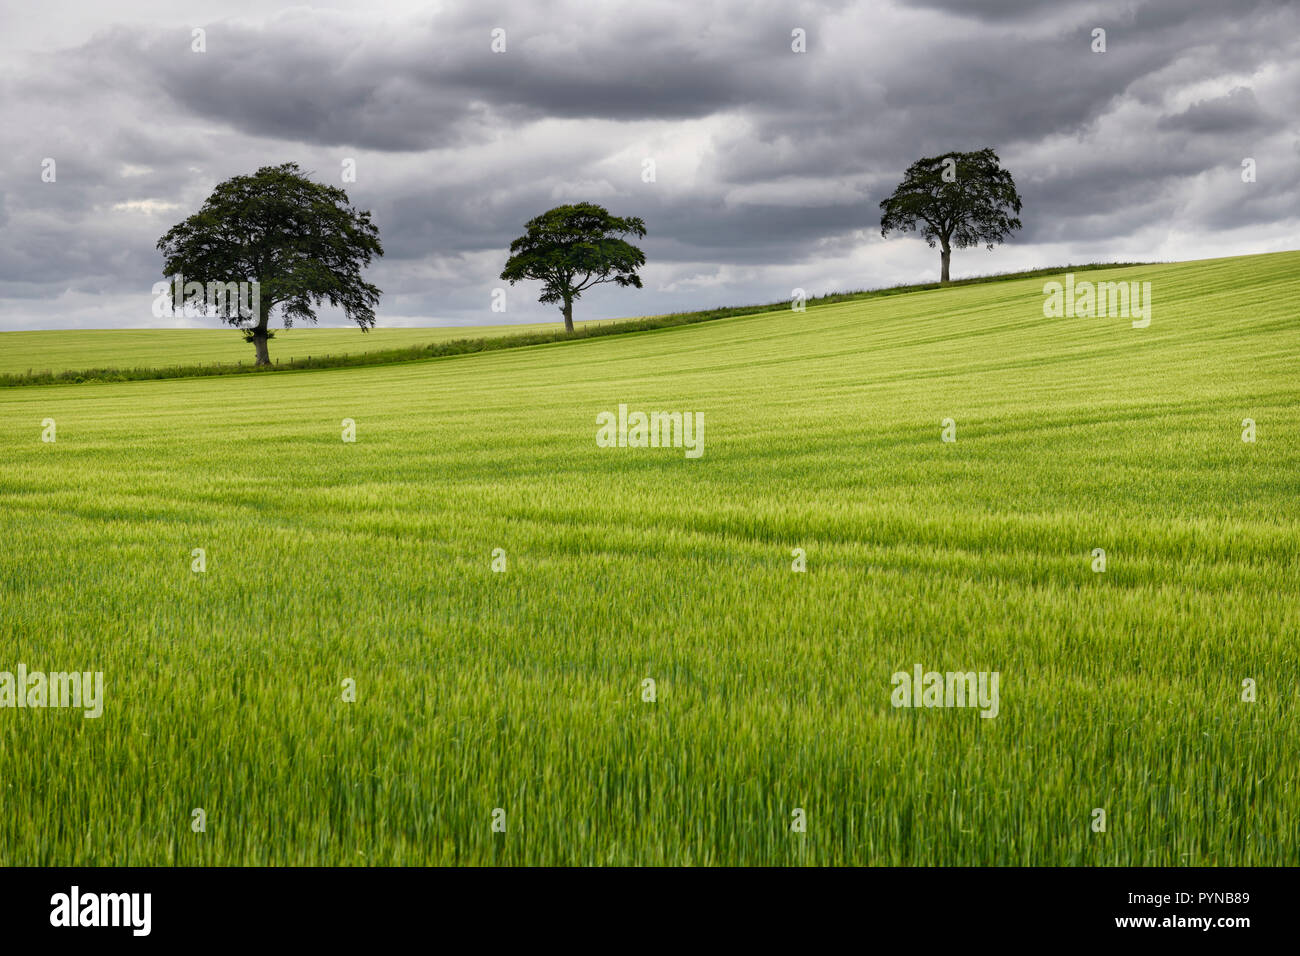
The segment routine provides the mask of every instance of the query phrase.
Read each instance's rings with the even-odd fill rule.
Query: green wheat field
[[[104,716],[90,720],[74,709],[0,709],[0,863],[11,865],[799,864],[1294,865],[1300,862],[1300,637],[1300,252],[1091,272],[1083,278],[1150,281],[1152,324],[1135,330],[1127,318],[1043,318],[1043,277],[926,291],[633,334],[386,366],[193,379],[0,388],[0,669],[103,671]],[[1000,673],[1000,712],[891,707],[892,673],[924,669]],[[618,407],[704,413],[704,450],[597,447],[596,416]],[[41,333],[65,356],[105,333]],[[113,363],[146,365],[123,332]],[[31,356],[0,356],[2,367],[52,367]],[[252,358],[236,331],[222,331],[222,348]],[[200,360],[174,335],[176,365]],[[206,549],[206,572],[191,571],[193,548]],[[43,420],[57,422],[57,441],[42,442]],[[356,442],[342,441],[342,419],[355,420]]]

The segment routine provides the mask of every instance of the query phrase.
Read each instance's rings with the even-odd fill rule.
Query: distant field
[[[241,363],[252,369],[252,348],[237,330],[226,327],[209,329],[127,330],[65,330],[0,332],[0,376],[18,376],[0,383],[0,387],[18,384],[49,384],[47,373],[160,370],[164,373],[140,378],[196,377],[205,369],[233,369]],[[378,353],[376,363],[404,362],[432,356],[408,354],[407,350],[473,339],[512,339],[532,333],[562,339],[563,325],[557,322],[512,325],[407,328],[378,328],[362,334],[361,329],[318,329],[311,326],[276,330],[270,349],[272,361],[278,364],[321,367],[363,364],[337,361],[340,357]],[[578,320],[578,332],[598,327],[623,326],[622,331],[714,320],[732,315],[751,315],[772,311],[774,306],[751,304],[663,316]],[[810,307],[938,288],[935,283],[860,291],[834,292],[807,300]],[[953,287],[1054,274],[1056,270],[1038,270],[1010,276],[979,276],[956,280]],[[1091,263],[1065,267],[1080,272],[1112,267]],[[91,374],[89,380],[129,380],[130,376]],[[1115,268],[1136,263],[1115,263]]]
[[[1120,317],[1044,318],[1042,277],[722,319],[659,332],[393,365],[253,376],[0,389],[0,669],[103,671],[103,717],[64,710],[0,709],[0,864],[948,864],[1199,865],[1300,863],[1300,373],[1300,252],[1091,272],[1089,280],[1151,281],[1155,314],[1145,330]],[[893,708],[891,674],[914,669],[1000,673],[1000,710]],[[618,408],[704,413],[704,450],[597,447],[596,416]],[[201,334],[232,356],[247,347],[230,331]],[[942,420],[955,420],[956,443],[941,442]],[[57,421],[57,442],[41,442],[44,420]],[[191,831],[193,809],[206,811],[206,833]],[[793,549],[806,552],[806,573],[791,571]],[[207,571],[191,572],[192,550],[202,547]],[[342,420],[355,421],[356,443],[342,442]]]
[[[120,330],[57,330],[0,332],[0,374],[96,368],[146,368],[240,362],[253,364],[253,346],[244,341],[240,332],[227,327],[214,329]],[[457,339],[495,336],[563,327],[561,322],[550,323],[490,326],[399,328],[378,328],[364,333],[358,328],[298,328],[277,331],[270,345],[272,361],[332,354],[369,352]]]

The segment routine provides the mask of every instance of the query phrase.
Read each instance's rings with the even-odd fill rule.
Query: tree
[[[950,152],[940,156],[920,159],[910,166],[893,194],[882,202],[881,235],[886,236],[891,230],[906,232],[918,230],[932,249],[938,242],[941,249],[941,283],[949,283],[951,249],[986,244],[989,251],[1023,224],[1010,213],[1020,213],[1022,203],[1010,173],[1001,166],[998,156],[990,147],[974,152]]]
[[[254,175],[236,176],[217,186],[198,212],[170,229],[156,245],[164,253],[164,275],[184,277],[185,290],[202,283],[207,288],[248,281],[254,290],[252,309],[236,304],[233,296],[207,297],[204,312],[216,311],[222,321],[244,331],[245,339],[255,345],[257,366],[269,365],[270,312],[280,305],[285,329],[296,320],[316,321],[315,308],[325,301],[339,308],[364,331],[373,327],[381,290],[361,279],[361,269],[383,253],[370,213],[353,208],[343,189],[316,183],[305,176],[295,162],[260,168]],[[173,306],[180,305],[173,291]]]
[[[643,220],[637,217],[620,218],[612,216],[605,208],[590,202],[558,206],[526,223],[526,234],[510,243],[510,256],[500,277],[511,284],[524,279],[541,280],[544,284],[540,302],[560,303],[567,333],[573,333],[572,304],[588,288],[606,281],[641,289],[642,283],[636,270],[645,264],[644,252],[618,236],[644,237],[646,232]]]

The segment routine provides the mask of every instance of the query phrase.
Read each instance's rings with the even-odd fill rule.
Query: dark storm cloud
[[[247,134],[325,145],[348,145],[381,150],[421,150],[479,138],[499,124],[519,124],[543,117],[603,118],[628,120],[697,118],[722,110],[795,97],[780,69],[790,58],[790,14],[771,4],[751,6],[716,34],[691,29],[699,14],[687,19],[646,15],[599,15],[600,7],[574,6],[568,23],[525,5],[489,16],[467,8],[409,26],[382,28],[359,37],[333,15],[292,9],[259,27],[229,21],[206,25],[205,54],[192,53],[190,28],[148,32],[117,28],[91,41],[106,78],[128,76],[141,92],[153,88],[188,113],[219,121]],[[491,31],[504,29],[505,53],[491,52]]]
[[[1091,25],[1105,27],[1110,24],[1097,16],[1109,18],[1111,22],[1125,22],[1146,29],[1198,20],[1205,15],[1228,14],[1232,16],[1253,15],[1263,9],[1278,9],[1286,6],[1289,0],[1234,0],[1230,4],[1219,0],[1171,0],[1133,5],[1125,3],[1099,3],[1094,0],[1056,0],[1048,4],[1039,0],[904,0],[909,7],[934,11],[958,17],[1008,24],[1021,23],[1062,13],[1069,15],[1090,13],[1097,22]]]
[[[984,20],[1003,21],[1023,19],[1043,12],[1042,0],[910,0],[908,5],[916,8],[932,10],[959,17]],[[1068,7],[1080,7],[1086,4],[1081,0],[1058,0],[1057,9]]]
[[[1181,130],[1198,134],[1237,133],[1267,127],[1276,122],[1261,109],[1252,90],[1240,87],[1221,97],[1198,101],[1181,113],[1160,118],[1159,128],[1169,130]]]
[[[863,286],[930,273],[932,254],[914,240],[881,242],[878,205],[913,159],[957,149],[995,148],[1022,188],[1024,229],[997,254],[958,256],[955,269],[1050,264],[1085,248],[1090,257],[1249,251],[1255,236],[1277,247],[1300,216],[1296,113],[1300,106],[1300,18],[1297,5],[1259,0],[1029,2],[1025,0],[789,3],[461,4],[434,12],[415,4],[364,4],[352,10],[289,8],[204,20],[182,3],[162,22],[133,16],[131,1],[103,13],[61,51],[8,48],[0,72],[0,116],[13,144],[0,161],[0,299],[22,300],[2,322],[40,324],[69,292],[123,298],[134,311],[160,275],[156,239],[226,177],[292,159],[324,181],[338,182],[341,160],[356,159],[358,180],[346,186],[356,205],[373,210],[388,254],[375,270],[387,294],[379,315],[494,321],[482,307],[522,222],[559,202],[589,199],[646,219],[651,270],[642,293],[604,292],[594,299],[624,313],[690,307],[697,299],[749,301],[788,293],[790,280]],[[58,160],[58,183],[40,181],[45,156]],[[1244,157],[1258,161],[1258,182],[1240,181]],[[807,31],[807,54],[790,51],[794,28]],[[492,29],[506,30],[507,53],[491,52]],[[1095,26],[1107,30],[1106,53],[1090,48]],[[195,27],[206,30],[206,53],[190,51]],[[646,159],[659,164],[653,183],[640,177]]]

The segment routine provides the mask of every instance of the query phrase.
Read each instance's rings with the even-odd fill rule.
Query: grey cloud
[[[1180,130],[1199,134],[1232,133],[1247,131],[1268,126],[1272,120],[1260,107],[1252,90],[1244,87],[1237,87],[1226,96],[1198,101],[1181,113],[1162,117],[1158,124],[1159,128],[1169,130]]]
[[[206,23],[208,53],[190,53],[190,22],[140,23],[126,0],[119,24],[70,41],[60,55],[10,56],[0,68],[0,117],[14,144],[0,156],[0,298],[19,302],[5,316],[53,302],[65,289],[135,296],[159,277],[156,237],[199,205],[216,181],[272,163],[294,160],[335,182],[341,156],[356,155],[362,174],[348,190],[356,205],[373,210],[388,252],[374,273],[388,295],[379,313],[495,320],[482,306],[522,222],[583,188],[616,212],[645,217],[649,260],[673,277],[736,274],[735,282],[675,292],[603,290],[590,303],[622,313],[761,299],[775,288],[780,270],[842,272],[846,259],[869,252],[859,286],[878,284],[870,263],[892,245],[879,243],[879,202],[917,156],[992,145],[1016,177],[1026,202],[1017,249],[1078,244],[1102,250],[1154,229],[1200,236],[1283,227],[1300,216],[1294,184],[1300,177],[1293,117],[1300,101],[1293,65],[1300,57],[1300,9],[1276,2],[1087,2],[1043,4],[1006,0],[844,3],[684,3],[454,5],[434,16],[349,15],[300,7],[264,17]],[[665,152],[657,183],[642,184],[629,144],[645,141]],[[1262,176],[1242,194],[1236,163],[1256,155]],[[809,29],[809,53],[790,52],[790,28]],[[59,182],[40,183],[41,157],[57,157]],[[1091,26],[1108,28],[1108,52],[1090,52]],[[507,54],[487,49],[494,26],[507,28]],[[909,252],[921,278],[934,271],[930,253]]]

